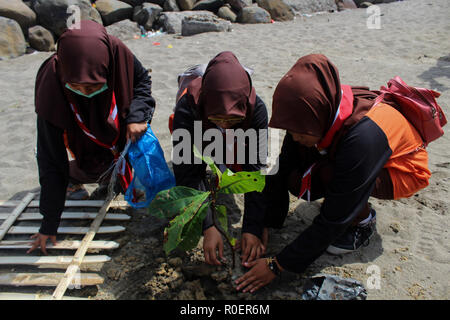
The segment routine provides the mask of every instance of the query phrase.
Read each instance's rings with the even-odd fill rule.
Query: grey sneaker
[[[372,217],[370,221],[364,224],[349,227],[346,232],[342,235],[331,245],[327,248],[327,252],[334,255],[338,255],[353,252],[360,248],[362,246],[366,246],[369,244],[369,240],[376,230],[376,211],[372,208],[371,213]]]

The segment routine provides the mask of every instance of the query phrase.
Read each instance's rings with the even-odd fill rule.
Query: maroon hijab
[[[313,135],[323,138],[332,125],[341,100],[341,85],[338,70],[324,55],[314,54],[300,58],[297,62],[280,81],[275,91],[273,98],[272,115],[269,126],[287,130],[297,133]],[[374,100],[378,94],[365,87],[351,87],[354,95],[353,112],[350,117],[346,119],[342,128],[335,136],[332,147],[342,134],[361,119],[373,105]]]
[[[126,124],[124,120],[128,114],[133,92],[133,75],[134,57],[130,50],[118,39],[107,34],[106,29],[99,24],[92,21],[81,21],[81,29],[67,29],[59,39],[57,52],[43,63],[37,75],[35,93],[35,100],[36,112],[39,116],[57,127],[66,131],[69,146],[74,154],[80,168],[92,170],[102,162],[108,162],[111,157],[111,151],[97,145],[82,132],[76,123],[70,104],[74,104],[78,110],[85,124],[102,143],[111,144],[119,133],[118,146],[120,151],[126,141]],[[65,88],[66,83],[80,83],[84,84],[107,83],[107,90],[91,98],[81,96]],[[110,111],[113,91],[116,99],[120,125],[119,129],[108,119]]]
[[[226,51],[219,54],[210,61],[202,78],[198,78],[194,80],[189,84],[187,93],[190,100],[191,105],[196,109],[199,116],[204,122],[204,127],[212,126],[208,119],[209,116],[226,115],[246,118],[239,126],[245,129],[249,127],[256,102],[256,94],[250,76],[246,71],[233,53]]]

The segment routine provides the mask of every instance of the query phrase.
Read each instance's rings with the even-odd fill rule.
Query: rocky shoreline
[[[0,0],[0,60],[14,58],[35,51],[54,51],[57,39],[67,27],[75,24],[78,19],[89,19],[104,25],[110,33],[124,40],[135,37],[146,36],[148,32],[159,30],[163,32],[185,36],[189,36],[205,32],[224,32],[232,30],[232,23],[252,24],[263,23],[272,23],[276,21],[289,21],[295,19],[295,15],[310,14],[316,12],[334,12],[348,9],[365,8],[373,4],[393,2],[398,0],[374,0],[370,1],[352,0],[147,0],[33,0],[29,1],[15,0]]]

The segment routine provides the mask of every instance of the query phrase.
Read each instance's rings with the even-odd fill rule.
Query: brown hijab
[[[332,125],[341,100],[341,85],[338,70],[329,60],[326,56],[319,54],[312,54],[299,59],[296,63],[280,81],[273,96],[272,115],[269,126],[276,128],[288,130],[296,133],[313,135],[323,138]],[[365,87],[351,87],[354,96],[353,113],[345,121],[342,128],[336,134],[331,147],[335,146],[340,137],[353,125],[359,121],[371,108],[378,93]]]
[[[109,164],[111,157],[111,152],[90,140],[80,129],[74,119],[74,115],[70,108],[70,104],[74,104],[78,110],[85,124],[93,134],[103,143],[111,144],[119,132],[118,149],[122,149],[126,141],[126,124],[124,120],[128,114],[131,101],[133,96],[134,58],[130,50],[118,39],[107,34],[106,29],[99,24],[92,21],[81,21],[81,29],[67,29],[59,39],[57,52],[43,63],[37,75],[35,93],[35,105],[38,116],[46,120],[55,126],[66,131],[69,146],[75,156],[79,167],[88,171],[97,171],[96,167]],[[66,83],[81,83],[85,84],[102,83],[107,83],[107,90],[91,98],[81,96],[65,88]],[[119,131],[108,118],[110,111],[113,92],[114,92],[118,109],[120,126]]]
[[[202,78],[198,78],[194,80],[189,84],[187,93],[190,100],[191,105],[196,109],[199,116],[204,122],[204,128],[211,125],[208,120],[208,116],[227,115],[246,118],[239,126],[245,128],[249,127],[256,102],[256,94],[250,76],[246,71],[233,53],[226,51],[219,54],[210,61]]]

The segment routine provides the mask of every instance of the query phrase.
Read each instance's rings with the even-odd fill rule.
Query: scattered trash
[[[153,45],[158,46],[161,44],[158,42],[153,42]]]
[[[276,22],[272,19],[271,18],[271,23],[275,23]]]
[[[170,44],[166,47],[168,48],[172,48],[174,47]]]
[[[320,275],[311,278],[305,285],[305,289],[302,295],[303,300],[367,300],[367,292],[363,285],[357,280],[331,275],[320,274]]]

